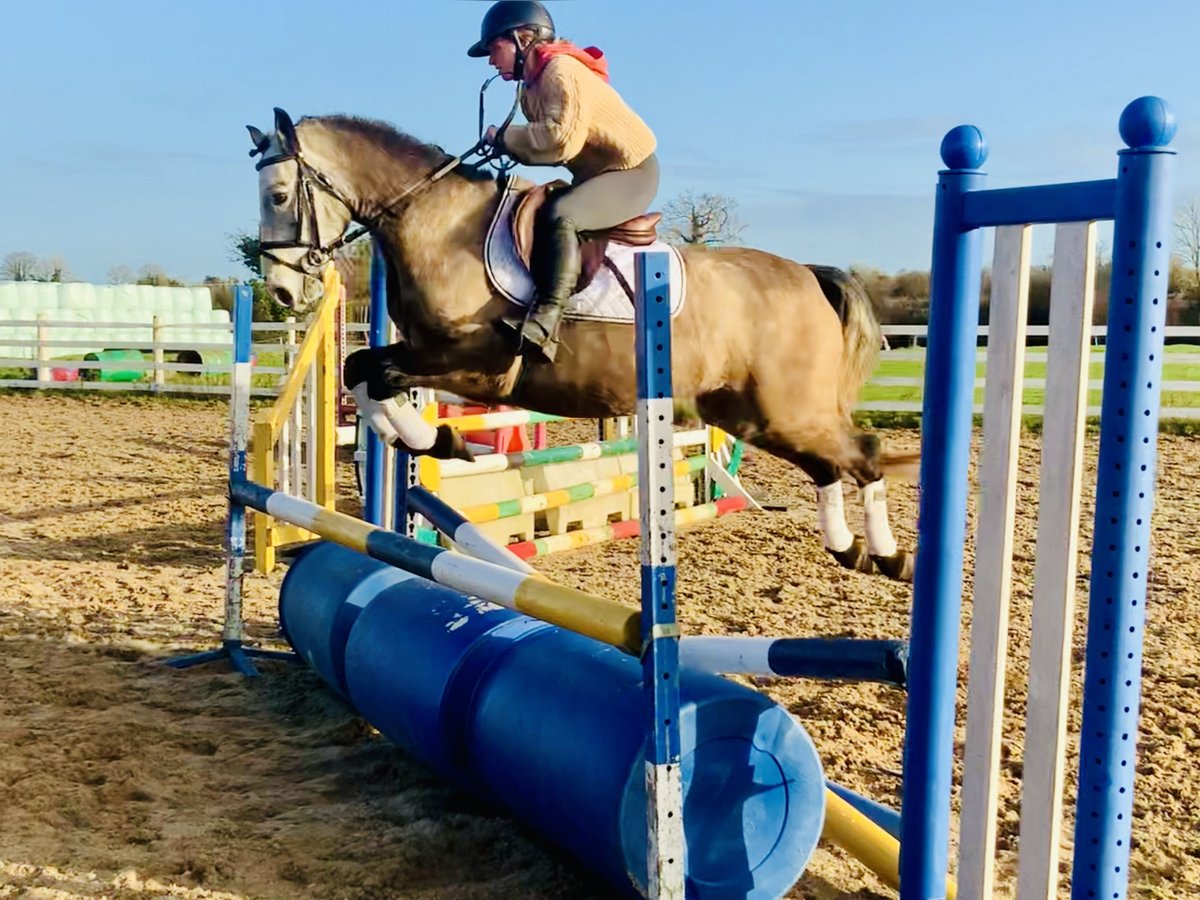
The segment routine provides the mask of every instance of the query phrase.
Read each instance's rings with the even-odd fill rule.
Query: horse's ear
[[[275,108],[275,128],[279,138],[281,151],[286,155],[294,154],[299,150],[299,144],[294,123],[287,112],[279,108]]]
[[[261,153],[265,153],[269,140],[268,136],[259,129],[251,125],[246,126],[255,149],[251,152],[251,156]]]

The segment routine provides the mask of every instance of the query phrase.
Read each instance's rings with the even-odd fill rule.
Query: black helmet
[[[480,40],[469,48],[468,55],[472,57],[485,57],[489,55],[488,44],[495,38],[515,31],[522,28],[533,27],[541,30],[543,39],[552,39],[555,35],[555,27],[551,16],[544,6],[536,0],[498,0],[486,13],[481,26]]]

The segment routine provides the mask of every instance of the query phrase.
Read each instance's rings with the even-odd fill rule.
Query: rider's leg
[[[634,169],[605,173],[575,185],[553,200],[547,214],[542,252],[546,253],[546,265],[535,276],[537,295],[521,330],[523,341],[538,348],[546,359],[553,360],[557,349],[557,334],[565,304],[577,285],[581,263],[578,233],[612,227],[646,212],[658,189],[659,169],[656,157],[652,155]]]

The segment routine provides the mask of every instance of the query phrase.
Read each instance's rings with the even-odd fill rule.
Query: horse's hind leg
[[[852,533],[846,521],[845,516],[840,468],[828,460],[814,454],[800,453],[795,458],[796,464],[807,473],[816,486],[818,523],[821,530],[825,549],[844,567],[866,573],[873,572],[873,565],[864,537]]]
[[[868,551],[877,568],[888,577],[900,581],[912,581],[915,563],[915,556],[909,551],[899,548],[891,530],[888,513],[886,483],[883,476],[882,457],[879,439],[873,434],[859,433],[850,436],[851,448],[846,468],[859,485],[862,497]]]
[[[845,567],[869,573],[876,568],[890,578],[911,582],[913,570],[913,554],[898,547],[890,529],[879,440],[873,435],[854,432],[847,425],[834,427],[799,429],[791,435],[775,429],[746,437],[750,443],[798,466],[810,476],[817,487],[818,517],[826,549]],[[840,477],[843,472],[851,474],[863,494],[866,539],[852,534],[845,521]]]
[[[866,573],[875,571],[865,538],[853,533],[846,522],[842,489],[842,468],[830,455],[815,449],[801,449],[778,435],[758,434],[747,437],[750,443],[799,467],[810,477],[816,486],[818,523],[821,531],[824,547],[843,567]]]

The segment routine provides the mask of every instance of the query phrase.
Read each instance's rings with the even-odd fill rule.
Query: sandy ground
[[[602,898],[610,894],[589,875],[519,825],[444,784],[385,742],[302,669],[273,663],[253,682],[230,674],[221,664],[179,672],[160,664],[170,654],[214,645],[221,615],[226,419],[224,404],[0,396],[0,897],[487,898]],[[1161,449],[1132,862],[1132,895],[1160,898],[1200,895],[1200,698],[1200,545],[1196,527],[1200,503],[1185,483],[1200,463],[1200,439],[1162,438]],[[839,569],[818,547],[811,489],[803,477],[763,454],[748,456],[745,480],[759,494],[790,511],[739,515],[691,527],[681,538],[679,597],[682,620],[692,633],[901,637],[907,630],[910,588]],[[763,688],[801,720],[815,740],[830,776],[890,804],[898,803],[904,695],[886,687],[777,682]],[[1016,838],[1037,487],[1037,443],[1029,438],[1023,457],[1001,837],[1001,867],[1010,869]],[[552,557],[538,565],[556,579],[622,600],[637,597],[637,547],[629,541]],[[792,898],[892,897],[872,875],[836,849],[822,844]],[[251,638],[272,645],[278,574],[247,579]],[[916,491],[897,485],[891,495],[898,535],[911,543]],[[897,449],[916,448],[915,432],[885,434]],[[1081,650],[1085,609],[1081,598],[1075,647]],[[1090,547],[1090,498],[1085,505],[1085,548]],[[1086,597],[1087,556],[1082,557],[1080,585]],[[348,492],[342,508],[353,512],[358,502]],[[1068,870],[1071,829],[1063,835]],[[959,695],[965,697],[965,651]]]

